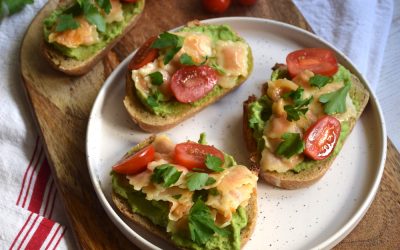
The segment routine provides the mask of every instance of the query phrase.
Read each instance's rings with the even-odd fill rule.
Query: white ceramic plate
[[[283,190],[269,186],[260,180],[258,186],[258,195],[259,211],[256,228],[252,237],[245,247],[247,249],[319,249],[332,247],[342,239],[355,227],[367,210],[373,199],[378,188],[383,171],[386,152],[386,134],[381,110],[375,96],[371,94],[370,102],[331,168],[321,180],[311,187],[299,190]],[[294,50],[306,47],[328,47],[336,51],[339,61],[366,83],[364,79],[346,57],[332,46],[310,33],[295,27],[271,20],[251,18],[221,18],[206,21],[215,24],[229,24],[250,44],[254,57],[254,69],[248,80],[237,90],[185,122],[166,132],[176,142],[181,142],[189,139],[196,140],[201,132],[206,132],[208,142],[230,154],[234,155],[239,163],[247,163],[247,154],[242,137],[242,103],[251,94],[259,95],[261,86],[270,76],[271,72],[270,68],[277,62],[285,62],[286,55]],[[111,188],[110,170],[112,165],[119,160],[129,148],[149,136],[131,122],[122,104],[125,82],[124,75],[131,55],[122,62],[107,80],[98,95],[90,117],[87,134],[87,157],[90,175],[96,192],[104,208],[112,220],[129,239],[142,248],[171,248],[168,244],[153,237],[139,228],[125,220],[113,206],[110,198]]]

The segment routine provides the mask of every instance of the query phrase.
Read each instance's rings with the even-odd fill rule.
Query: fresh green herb
[[[321,88],[330,82],[331,82],[332,79],[331,78],[326,76],[320,75],[316,74],[318,75],[315,75],[309,79],[309,82],[311,86],[315,86],[316,87]]]
[[[72,14],[63,14],[58,17],[58,21],[55,30],[57,32],[61,32],[66,30],[70,30],[76,29],[80,26],[79,22],[78,22],[74,19]]]
[[[209,208],[205,204],[201,199],[197,199],[192,207],[189,212],[188,223],[191,240],[197,244],[203,245],[211,239],[215,233],[225,237],[229,236],[229,230],[221,228],[215,225],[214,219]]]
[[[161,101],[164,99],[164,95],[159,91],[155,91],[153,94],[148,96],[146,100],[146,102],[150,107],[154,108],[159,106]]]
[[[180,57],[180,63],[184,65],[193,66],[191,65],[196,65],[196,64],[191,57],[191,56],[186,53],[183,53]]]
[[[212,64],[211,62],[211,67],[216,70],[219,74],[224,75],[226,74],[226,72],[223,67],[222,67],[215,62],[213,62]]]
[[[284,94],[282,98],[287,99],[291,98],[293,100],[294,104],[295,105],[285,105],[284,108],[287,114],[287,120],[290,121],[296,121],[300,119],[300,116],[305,115],[308,110],[308,106],[311,102],[313,98],[312,96],[306,99],[302,99],[302,97],[304,90],[301,86],[294,91],[289,92]]]
[[[0,1],[0,18],[6,15],[11,15],[21,10],[28,4],[32,4],[33,2],[33,0],[3,0],[5,1]]]
[[[208,174],[204,173],[192,172],[194,173],[188,173],[186,176],[187,186],[189,190],[190,191],[199,190],[203,187],[215,183],[215,179],[208,176]]]
[[[261,152],[264,146],[263,132],[266,121],[269,119],[272,113],[272,102],[267,95],[264,95],[257,100],[258,101],[252,102],[249,106],[249,118],[248,122],[249,126],[252,130],[253,134],[253,138],[255,138],[257,142],[257,147],[259,152]]]
[[[111,4],[110,0],[96,0],[97,5],[102,9],[103,9],[106,14],[109,14],[111,10],[112,7]]]
[[[345,86],[336,91],[322,95],[320,96],[319,101],[324,104],[324,111],[325,113],[330,115],[331,114],[342,113],[346,111],[346,97],[350,89],[351,85],[349,84],[345,84]]]
[[[156,41],[152,44],[152,48],[165,49],[166,49],[166,52],[164,58],[164,63],[165,65],[169,63],[173,58],[178,51],[182,48],[184,38],[180,36],[167,32],[163,32],[165,33],[160,34]]]
[[[183,172],[179,171],[173,166],[169,164],[163,164],[159,166],[157,166],[154,170],[152,177],[151,175],[151,180],[156,183],[160,184],[162,183],[164,187],[169,187],[178,181],[178,180]]]
[[[207,154],[206,156],[205,163],[206,167],[211,170],[215,172],[220,172],[224,171],[224,168],[220,167],[223,165],[223,161],[218,157],[214,156],[210,154]]]
[[[216,196],[220,194],[218,190],[216,189],[218,188],[212,188],[208,190],[209,192],[208,193],[213,196]]]
[[[163,74],[162,76],[161,72],[157,71],[149,74],[148,75],[150,78],[152,84],[158,86],[160,86],[163,82]]]
[[[106,30],[106,23],[104,18],[99,11],[98,8],[89,1],[87,0],[83,1],[82,0],[82,4],[84,15],[88,21],[90,23],[96,26],[97,30],[98,30],[101,32],[105,32]]]
[[[182,196],[182,194],[175,194],[177,195],[173,195],[172,197],[177,200],[181,198]]]
[[[206,135],[203,131],[200,135],[200,137],[198,141],[198,143],[203,145],[207,145],[206,136]]]
[[[305,146],[303,141],[299,133],[286,133],[282,135],[283,142],[280,143],[277,148],[275,153],[278,155],[283,156],[286,158],[290,158],[292,156],[296,154],[299,154],[303,152]]]
[[[205,186],[208,186],[213,184],[217,182],[216,181],[214,178],[210,177],[208,177],[207,182],[206,180]]]
[[[302,105],[285,105],[284,108],[287,114],[287,120],[290,121],[295,121],[299,120],[301,115],[305,115],[308,110],[308,104],[312,101],[313,97],[312,96],[307,99],[303,100],[305,101],[300,104]]]
[[[192,201],[194,202],[198,200],[199,199],[200,199],[205,202],[206,201],[207,201],[209,193],[209,190],[203,189],[201,190],[195,190],[192,196]]]

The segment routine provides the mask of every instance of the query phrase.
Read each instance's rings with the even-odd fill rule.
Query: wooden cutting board
[[[160,32],[183,24],[193,19],[205,19],[219,16],[207,14],[202,8],[199,0],[148,0],[143,14],[136,27],[121,40],[119,44],[89,73],[81,77],[69,77],[53,70],[40,56],[39,45],[42,38],[42,21],[56,1],[51,0],[39,13],[30,26],[22,42],[20,57],[23,82],[39,130],[44,140],[47,156],[51,165],[53,175],[78,246],[85,249],[137,249],[134,245],[114,226],[102,208],[92,187],[88,172],[85,156],[85,141],[87,124],[90,111],[97,94],[106,78],[118,64],[124,58],[147,38]],[[400,218],[398,214],[400,206],[400,156],[389,139],[386,166],[381,186],[374,202],[364,218],[354,231],[337,246],[338,249],[372,248],[395,248],[400,246]],[[311,31],[311,29],[301,14],[290,0],[259,0],[255,6],[247,7],[234,5],[222,16],[248,16],[268,18],[285,22]]]

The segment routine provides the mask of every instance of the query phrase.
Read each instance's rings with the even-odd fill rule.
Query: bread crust
[[[327,171],[336,157],[334,156],[318,162],[315,167],[296,173],[292,171],[288,171],[284,173],[280,173],[273,171],[260,171],[260,175],[267,183],[285,189],[297,189],[307,187],[318,181]],[[360,109],[357,111],[356,118],[351,118],[349,121],[350,134],[360,116],[368,103],[369,97],[369,93],[368,91],[356,76],[352,75],[352,86],[349,93],[351,98],[358,101],[360,104]],[[254,97],[249,97],[249,99],[243,103],[243,109],[244,110],[243,117],[243,136],[246,142],[247,148],[250,154],[250,160],[252,164],[259,168],[260,157],[256,148],[250,145],[256,144],[251,130],[248,126],[248,106],[255,101]]]
[[[239,87],[248,78],[246,77],[240,77],[234,87],[229,89],[223,89],[221,94],[208,99],[203,104],[196,106],[188,106],[182,109],[182,111],[178,113],[169,114],[165,116],[159,116],[149,111],[143,104],[137,95],[134,82],[131,76],[131,70],[128,70],[126,74],[126,93],[123,102],[126,109],[132,121],[138,125],[143,131],[154,133],[164,131],[173,127],[174,127],[183,121],[193,116],[208,106],[216,102]],[[249,65],[248,77],[250,74],[253,67],[253,58],[251,50],[249,46]]]
[[[112,192],[112,200],[116,208],[127,218],[131,221],[145,229],[150,233],[167,241],[174,244],[169,235],[163,228],[154,224],[147,218],[137,214],[133,213],[127,201],[122,197],[113,191]],[[255,228],[258,209],[257,208],[257,189],[254,189],[250,199],[246,208],[246,213],[248,218],[248,222],[245,228],[241,232],[241,248],[247,243],[251,236]],[[132,148],[124,157],[125,158],[134,153],[147,146],[153,142],[156,136],[151,136],[137,145]],[[256,172],[252,171],[253,173],[257,174]],[[184,247],[179,249],[185,249]]]
[[[124,29],[120,35],[115,38],[105,47],[86,59],[81,61],[73,58],[68,57],[64,55],[45,41],[43,38],[40,50],[43,56],[46,60],[51,66],[53,68],[66,74],[76,76],[82,75],[87,73],[116,45],[126,33],[128,33],[136,24],[140,17],[144,7],[145,0],[143,0],[143,5],[140,13],[132,16],[131,20],[127,26]]]

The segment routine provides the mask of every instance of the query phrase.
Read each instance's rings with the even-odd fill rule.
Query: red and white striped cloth
[[[36,14],[46,2],[45,0],[35,0],[34,4],[26,6],[23,11],[0,21],[0,50],[2,54],[0,69],[0,148],[1,155],[0,160],[0,249],[28,249],[32,250],[43,249],[75,249],[76,246],[72,238],[72,231],[68,228],[64,210],[60,202],[52,175],[44,151],[43,142],[37,134],[20,77],[19,54],[20,43],[27,28]]]

